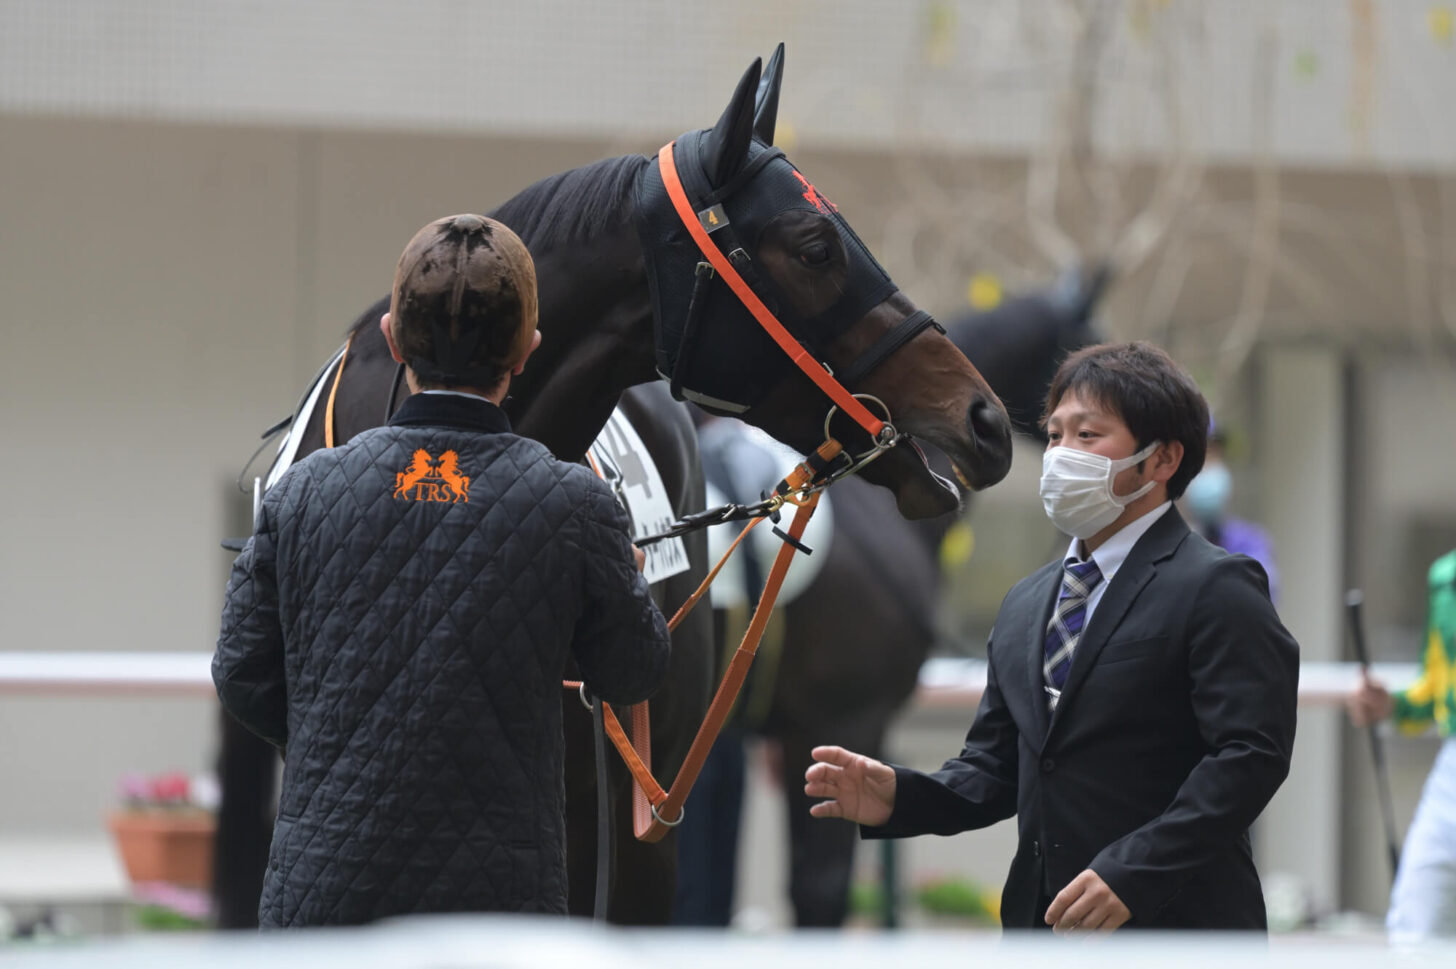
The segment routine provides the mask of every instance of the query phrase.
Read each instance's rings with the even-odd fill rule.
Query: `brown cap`
[[[491,386],[528,352],[537,323],[537,290],[533,262],[523,242],[506,225],[481,215],[463,214],[436,220],[415,234],[399,259],[391,297],[392,330],[405,361],[421,379],[445,384]]]

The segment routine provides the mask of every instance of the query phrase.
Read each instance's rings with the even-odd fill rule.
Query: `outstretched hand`
[[[895,801],[896,779],[894,769],[874,759],[834,746],[815,747],[811,753],[815,762],[806,771],[805,793],[809,796],[828,799],[812,805],[809,811],[816,818],[841,818],[869,826],[883,825],[890,818]]]

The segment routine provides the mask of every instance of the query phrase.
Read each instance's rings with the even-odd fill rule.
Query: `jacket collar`
[[[512,429],[509,419],[501,408],[483,398],[457,394],[432,394],[416,393],[406,398],[389,421],[389,426],[441,426],[488,433],[510,433]]]

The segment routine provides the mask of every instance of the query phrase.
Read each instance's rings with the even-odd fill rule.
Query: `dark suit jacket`
[[[1007,928],[1039,927],[1049,899],[1087,867],[1097,872],[1129,908],[1133,925],[1162,928],[1265,929],[1266,919],[1259,880],[1252,860],[1248,830],[1287,774],[1295,730],[1298,648],[1270,604],[1264,570],[1248,557],[1230,555],[1192,533],[1172,508],[1143,535],[1112,579],[1079,642],[1055,716],[1048,714],[1041,663],[1045,630],[1060,583],[1061,561],[1050,563],[1013,587],[1002,604],[991,639],[987,688],[961,754],[932,775],[897,767],[897,802],[886,826],[861,829],[865,838],[955,833],[1018,816],[1019,845],[1003,891],[1002,920]]]

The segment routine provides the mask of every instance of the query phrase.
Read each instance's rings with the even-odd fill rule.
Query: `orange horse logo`
[[[394,497],[399,498],[406,497],[406,493],[418,483],[427,477],[432,469],[433,462],[428,453],[424,449],[419,449],[414,452],[410,464],[405,471],[397,474]]]
[[[458,454],[452,450],[445,451],[436,462],[424,449],[418,449],[413,453],[410,464],[405,471],[397,473],[394,497],[405,500],[453,503],[462,501],[468,503],[468,493],[470,478],[460,472]]]
[[[452,450],[447,450],[440,458],[438,466],[438,474],[444,485],[450,489],[454,496],[453,501],[464,501],[468,503],[468,491],[470,478],[460,473],[458,465],[458,455]]]

